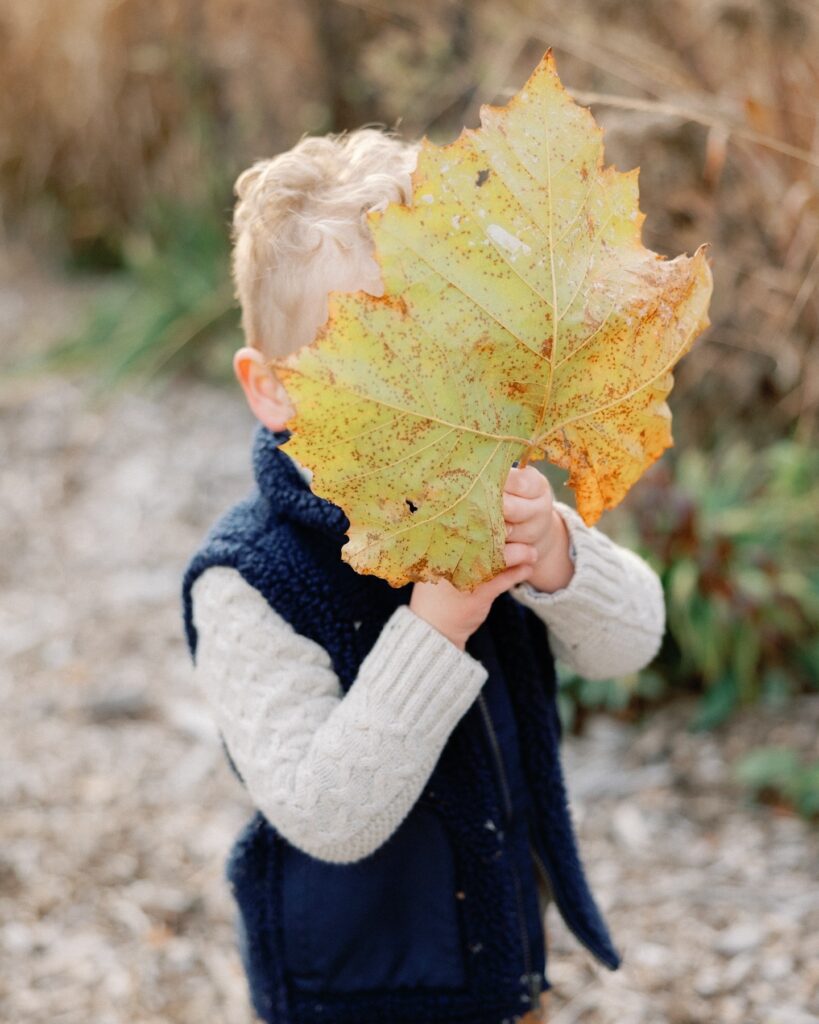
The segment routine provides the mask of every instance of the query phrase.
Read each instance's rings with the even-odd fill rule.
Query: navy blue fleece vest
[[[257,811],[234,844],[226,869],[247,938],[245,961],[254,1007],[261,1018],[273,1024],[504,1024],[527,1012],[540,989],[550,987],[545,974],[545,945],[537,898],[536,871],[543,871],[559,911],[575,936],[608,968],[618,968],[620,960],[585,879],[570,818],[560,763],[555,671],[544,623],[507,593],[496,599],[485,622],[470,639],[466,649],[486,667],[489,675],[478,697],[453,730],[419,800],[395,832],[372,854],[348,865],[323,862],[294,847]],[[377,577],[356,574],[340,557],[349,522],[341,509],[314,494],[282,447],[290,433],[256,428],[253,459],[257,488],[216,523],[187,567],[182,590],[184,622],[193,659],[197,650],[190,589],[198,576],[212,565],[233,566],[296,630],[326,648],[345,693],[354,684],[359,666],[395,609],[409,600],[412,584],[396,589]]]

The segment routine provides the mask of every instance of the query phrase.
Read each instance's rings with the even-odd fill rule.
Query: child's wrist
[[[434,621],[429,613],[418,609],[419,602],[415,600],[416,590],[414,589],[409,603],[409,607],[412,612],[443,636],[447,640],[462,651],[465,651],[466,642],[468,636],[450,626],[442,626],[439,619]]]

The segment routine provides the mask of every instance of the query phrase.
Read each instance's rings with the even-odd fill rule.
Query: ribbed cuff
[[[467,652],[463,651],[405,605],[400,605],[387,622],[373,647],[361,665],[355,686],[366,680],[368,698],[383,714],[383,719],[403,733],[413,730],[431,737],[442,731],[447,736],[476,698],[488,675],[487,669]]]
[[[512,589],[515,594],[523,603],[535,604],[541,608],[578,602],[590,608],[610,609],[612,603],[621,600],[626,581],[622,557],[624,550],[602,532],[586,525],[581,516],[571,507],[555,500],[554,505],[566,524],[574,552],[575,571],[567,586],[553,592],[539,591],[526,580]]]
[[[664,601],[661,583],[653,569],[635,553],[617,544],[601,531],[586,525],[579,514],[569,506],[555,501],[555,506],[563,517],[575,548],[575,571],[567,587],[550,593],[539,591],[525,580],[512,589],[512,593],[522,603],[546,615],[549,622],[555,625],[566,623],[576,629],[585,623],[597,629],[604,620],[621,619],[619,627],[653,634],[664,629]]]

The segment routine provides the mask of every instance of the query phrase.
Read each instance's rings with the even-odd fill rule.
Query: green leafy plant
[[[819,564],[814,556],[816,511],[819,506],[819,454],[814,447],[785,439],[758,452],[741,440],[725,442],[714,452],[686,451],[650,473],[630,504],[631,519],[622,533],[659,568],[666,595],[668,631],[655,667],[674,689],[702,689],[703,698],[692,727],[710,729],[726,719],[736,707],[760,700],[777,705],[799,690],[819,686]]]
[[[558,665],[559,688],[558,693],[559,714],[565,732],[580,733],[587,718],[593,713],[603,712],[621,719],[633,720],[668,694],[668,685],[663,675],[652,669],[615,679],[591,680],[565,670],[564,666]]]
[[[702,695],[690,728],[710,730],[726,720],[737,708],[759,701],[773,707],[782,706],[796,693],[819,688],[819,562],[816,558],[815,522],[819,499],[819,453],[812,446],[786,439],[758,451],[742,440],[725,440],[714,452],[685,451],[654,466],[620,509],[614,510],[604,526],[614,538],[642,554],[659,573],[665,593],[668,626],[661,649],[651,666],[641,673],[620,679],[588,681],[561,669],[559,698],[563,725],[578,732],[589,712],[602,711],[632,720],[657,703],[691,690]]]
[[[193,365],[211,369],[218,378],[227,371],[226,353],[231,353],[239,339],[238,314],[232,294],[229,266],[229,228],[222,218],[206,205],[187,206],[169,201],[156,204],[144,219],[142,228],[129,236],[123,251],[124,269],[112,279],[111,288],[98,303],[83,330],[44,353],[17,365],[14,370],[20,374],[42,370],[63,371],[94,368],[94,394],[102,395],[121,382],[147,381]]]
[[[735,766],[735,776],[750,792],[753,797],[761,802],[790,804],[799,814],[807,818],[819,820],[819,760],[803,762],[795,751],[783,746],[765,746],[757,749],[744,756]]]

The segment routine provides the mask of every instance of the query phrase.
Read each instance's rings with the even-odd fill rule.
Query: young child
[[[633,673],[652,660],[664,635],[664,601],[658,577],[643,560],[584,523],[572,508],[554,499],[545,477],[532,467],[510,469],[503,497],[507,570],[467,594],[442,581],[393,587],[374,576],[357,574],[340,558],[348,521],[341,509],[310,491],[310,472],[281,449],[294,408],[267,361],[311,342],[328,315],[329,290],[383,292],[365,214],[392,201],[412,202],[410,175],[419,149],[386,132],[367,127],[348,134],[304,138],[291,150],[252,167],[237,179],[234,270],[247,344],[235,353],[234,370],[258,422],[251,452],[257,487],[214,525],[187,567],[182,590],[185,627],[198,678],[215,716],[231,763],[257,809],[233,847],[226,872],[238,905],[239,944],[256,1013],[270,1024],[508,1024],[541,1020],[547,988],[544,913],[552,898],[572,932],[605,966],[616,970],[620,960],[588,886],[580,861],[561,772],[554,657],[590,679]]]

